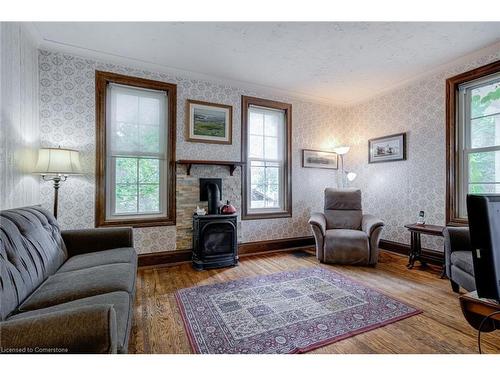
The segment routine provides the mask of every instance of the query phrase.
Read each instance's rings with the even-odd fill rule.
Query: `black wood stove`
[[[237,265],[238,261],[237,246],[237,214],[224,215],[220,214],[196,215],[196,213],[193,217],[193,267],[199,270],[231,266]]]

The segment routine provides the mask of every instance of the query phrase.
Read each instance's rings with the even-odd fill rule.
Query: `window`
[[[498,62],[449,79],[447,83],[448,89],[448,114],[447,118],[448,142],[448,181],[447,218],[448,224],[467,224],[467,218],[466,195],[470,193],[500,194],[500,64]]]
[[[263,99],[247,97],[242,97],[242,160],[245,164],[243,171],[243,190],[242,219],[250,219],[285,217],[291,217],[291,106],[292,105]]]
[[[97,226],[132,224],[138,226],[174,224],[174,188],[175,174],[173,170],[175,126],[172,110],[175,106],[175,85],[96,71],[98,154],[96,221]]]

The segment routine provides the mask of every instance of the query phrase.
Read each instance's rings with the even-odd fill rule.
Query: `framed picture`
[[[338,169],[338,157],[337,153],[317,150],[302,149],[302,166],[305,168],[317,168],[334,169]]]
[[[223,144],[232,144],[232,106],[193,100],[187,100],[188,114],[188,122],[187,141],[194,142],[214,143]]]
[[[387,136],[371,139],[368,141],[369,155],[369,163],[385,162],[402,160],[406,160],[406,133],[400,133]]]

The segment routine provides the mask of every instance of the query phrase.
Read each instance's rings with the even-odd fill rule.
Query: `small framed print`
[[[385,162],[402,160],[406,160],[406,133],[400,133],[387,136],[371,139],[368,141],[369,157],[369,163]]]
[[[225,144],[232,144],[232,106],[193,100],[187,100],[188,124],[187,141],[194,142]]]
[[[334,169],[338,169],[338,157],[337,153],[317,150],[302,149],[302,166],[305,168],[315,168]]]

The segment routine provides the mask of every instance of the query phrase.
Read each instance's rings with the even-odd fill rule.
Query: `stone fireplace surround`
[[[224,166],[198,165],[193,165],[189,177],[186,173],[186,166],[177,164],[176,204],[177,226],[176,237],[176,250],[187,250],[192,248],[192,216],[197,206],[207,209],[207,202],[199,202],[199,178],[222,178],[222,202],[229,200],[236,207],[238,216],[237,222],[238,238],[238,242],[242,242],[241,235],[241,166],[236,169],[231,177],[228,168]]]

